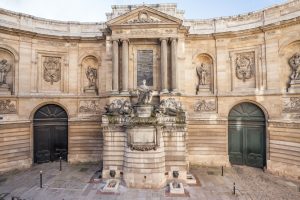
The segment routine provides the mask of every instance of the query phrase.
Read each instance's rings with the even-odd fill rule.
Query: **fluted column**
[[[162,88],[161,93],[168,93],[168,84],[167,67],[167,38],[162,38],[160,39],[161,43],[161,90]]]
[[[113,40],[113,51],[112,62],[113,66],[112,73],[112,91],[114,92],[118,92],[119,90],[119,85],[118,87],[119,81],[119,50],[119,41],[117,40]]]
[[[178,92],[177,77],[177,38],[171,38],[171,62],[172,78],[171,76],[172,80],[171,82],[172,84],[172,91],[173,93],[177,93]]]
[[[123,39],[122,42],[122,91],[123,93],[127,93],[128,91],[128,70],[129,72],[128,65],[128,55],[129,57],[128,50],[128,39]]]

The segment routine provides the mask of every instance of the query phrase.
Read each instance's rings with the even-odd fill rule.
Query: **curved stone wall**
[[[29,167],[33,162],[33,116],[35,111],[43,105],[50,104],[61,105],[69,114],[69,132],[69,162],[82,162],[101,161],[103,156],[116,158],[110,155],[102,155],[103,141],[100,116],[104,111],[104,106],[117,98],[129,99],[129,93],[112,93],[114,76],[119,90],[122,91],[122,67],[128,68],[128,90],[134,90],[137,86],[137,50],[147,50],[153,52],[153,88],[156,103],[170,94],[161,94],[162,78],[168,90],[177,89],[180,95],[173,93],[174,97],[181,101],[188,116],[188,128],[187,145],[189,162],[210,165],[229,165],[228,152],[228,115],[231,108],[242,102],[251,102],[259,106],[265,113],[267,122],[266,127],[266,168],[272,172],[295,177],[300,176],[300,102],[300,93],[297,80],[290,81],[294,76],[290,62],[298,63],[296,53],[300,53],[300,17],[300,1],[296,0],[259,11],[236,16],[204,20],[188,20],[183,17],[183,11],[177,9],[176,4],[166,4],[123,6],[113,6],[111,13],[107,14],[107,22],[93,23],[64,22],[44,19],[0,9],[0,62],[7,59],[10,69],[6,76],[8,88],[0,90],[0,172],[22,167]],[[161,70],[161,61],[164,57],[166,62],[164,75]],[[147,21],[140,21],[140,13],[147,13]],[[128,55],[128,63],[123,66],[122,55]],[[245,59],[250,70],[243,72],[243,63]],[[176,146],[176,141],[168,141],[170,146]]]

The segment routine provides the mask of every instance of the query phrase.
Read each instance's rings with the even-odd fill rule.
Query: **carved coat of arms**
[[[243,53],[237,54],[236,61],[236,77],[241,80],[245,81],[252,78],[254,74],[255,62],[255,58],[254,60],[255,55],[254,52],[246,52],[248,53]]]
[[[59,57],[45,57],[44,60],[43,64],[44,70],[43,76],[45,81],[48,82],[50,82],[52,86],[53,84],[53,82],[57,82],[60,81],[61,77],[61,58]]]

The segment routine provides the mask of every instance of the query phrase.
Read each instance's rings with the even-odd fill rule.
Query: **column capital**
[[[168,41],[168,38],[166,37],[162,37],[164,38],[159,38],[160,43],[161,42],[165,40],[166,41]]]
[[[116,42],[119,44],[120,40],[121,39],[111,39],[111,40],[113,43]]]
[[[120,40],[122,43],[125,42],[129,43],[130,42],[128,38],[121,38]]]
[[[178,38],[176,37],[172,37],[169,39],[172,43],[174,41],[178,41]]]

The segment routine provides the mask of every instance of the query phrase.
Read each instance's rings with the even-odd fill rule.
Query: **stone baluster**
[[[172,84],[172,93],[177,93],[178,91],[178,87],[177,83],[178,85],[177,76],[177,38],[171,38],[171,62],[172,78],[171,76],[172,80],[171,82]]]
[[[114,93],[118,93],[119,89],[119,54],[119,41],[117,40],[113,40],[113,51],[112,62],[113,66],[112,73],[112,90]]]
[[[167,60],[167,38],[162,38],[160,39],[161,45],[161,93],[168,93],[168,84],[167,67],[168,69]]]
[[[128,43],[129,43],[128,39],[123,39],[122,42],[122,93],[128,93],[128,74],[129,70],[128,65],[128,55],[129,57],[128,50]]]

